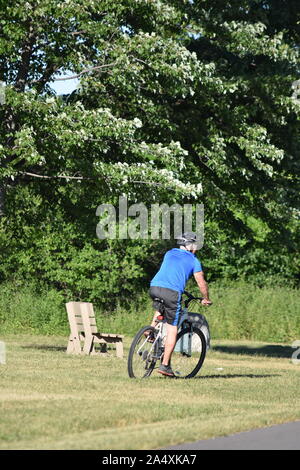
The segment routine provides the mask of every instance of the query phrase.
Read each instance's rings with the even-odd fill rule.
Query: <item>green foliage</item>
[[[213,305],[207,308],[191,305],[190,311],[199,311],[207,317],[210,326],[212,339],[218,338],[240,340],[244,339],[277,342],[287,342],[296,340],[300,334],[300,322],[298,313],[300,306],[300,296],[299,289],[286,286],[286,282],[277,277],[268,280],[266,287],[259,287],[253,283],[247,282],[225,282],[211,283],[210,288]],[[44,286],[37,287],[29,284],[13,283],[0,284],[0,328],[3,333],[31,332],[35,334],[56,334],[68,336],[69,328],[65,306],[65,302],[75,298]],[[116,305],[113,310],[109,303],[102,305],[100,294],[96,298],[101,301],[94,304],[97,322],[100,329],[119,333],[131,337],[143,326],[150,323],[153,315],[152,302],[147,291],[141,291],[130,298],[130,302],[124,302],[117,296]],[[196,286],[190,285],[189,290],[194,291]],[[113,287],[110,296],[114,296]]]
[[[119,239],[111,240],[98,240],[94,234],[96,227],[96,217],[91,221],[87,220],[85,224],[91,224],[93,231],[89,239],[85,237],[85,227],[81,226],[82,219],[70,221],[66,220],[63,214],[49,204],[45,205],[38,196],[31,198],[27,197],[30,192],[29,188],[24,188],[18,200],[19,204],[13,219],[9,220],[2,218],[2,224],[9,222],[10,226],[10,233],[19,233],[16,237],[9,238],[3,229],[2,233],[1,244],[6,247],[0,269],[1,280],[10,279],[24,283],[28,280],[38,287],[46,283],[52,288],[56,288],[70,299],[91,301],[115,306],[120,295],[130,300],[147,280],[145,265],[149,265],[149,251],[154,249],[153,245],[149,246],[146,242],[133,240],[126,243]],[[24,213],[40,221],[36,226],[24,224]],[[46,218],[42,211],[46,211]]]
[[[49,0],[16,0],[13,4],[0,0],[0,80],[5,82],[5,100],[0,105],[0,245],[0,280],[29,281],[55,288],[64,295],[116,306],[117,298],[125,302],[147,286],[152,275],[158,267],[168,243],[117,240],[101,241],[96,238],[96,207],[102,203],[116,203],[120,195],[127,194],[129,202],[190,203],[203,202],[205,207],[205,245],[200,255],[209,280],[246,278],[261,284],[278,274],[289,282],[299,283],[299,203],[300,107],[294,87],[299,75],[299,9],[297,0],[239,1],[226,2],[218,0],[198,2],[123,0],[116,2],[97,0],[92,2]],[[69,70],[80,79],[80,86],[71,96],[57,97],[51,87],[52,81]]]
[[[275,277],[266,281],[267,286],[262,288],[258,288],[253,284],[246,282],[235,283],[227,285],[213,285],[211,290],[214,298],[214,304],[211,308],[211,313],[207,314],[210,324],[212,335],[216,338],[239,339],[252,339],[275,342],[284,342],[293,341],[300,336],[300,323],[298,314],[300,298],[299,295],[299,290],[280,284],[280,279]]]
[[[63,296],[55,289],[49,289],[45,288],[41,291],[37,291],[35,286],[29,285],[25,286],[20,283],[1,283],[0,310],[0,327],[2,332],[21,333],[23,332],[32,333],[42,332],[47,335],[60,333],[66,335],[69,333],[69,327],[66,322],[66,318],[63,300]]]

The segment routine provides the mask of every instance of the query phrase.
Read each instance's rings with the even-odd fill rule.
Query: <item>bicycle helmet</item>
[[[177,244],[183,246],[184,246],[197,243],[197,237],[196,233],[192,232],[187,232],[183,234],[177,237],[176,236]]]

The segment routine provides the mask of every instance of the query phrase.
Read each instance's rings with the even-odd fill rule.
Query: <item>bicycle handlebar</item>
[[[189,303],[194,300],[197,300],[201,302],[203,299],[203,297],[194,297],[193,295],[186,291],[184,291],[183,294],[187,296],[187,300],[184,301],[185,305],[185,307],[188,307]]]

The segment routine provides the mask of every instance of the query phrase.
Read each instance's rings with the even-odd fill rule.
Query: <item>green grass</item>
[[[294,350],[288,344],[242,341],[213,341],[213,348],[208,353],[204,366],[196,378],[189,380],[174,380],[154,375],[146,380],[129,379],[127,375],[127,353],[131,338],[125,338],[125,359],[118,359],[112,353],[109,357],[71,356],[65,354],[67,337],[20,335],[3,335],[0,339],[6,343],[7,356],[5,365],[0,365],[1,397],[0,449],[154,449],[184,442],[224,435],[279,423],[300,419],[300,399],[299,395],[300,365],[292,364],[291,357]]]

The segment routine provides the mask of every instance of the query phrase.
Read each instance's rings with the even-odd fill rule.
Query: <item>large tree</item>
[[[0,154],[1,166],[0,201],[3,227],[2,238],[7,247],[8,259],[15,272],[24,258],[24,273],[32,259],[32,276],[39,274],[61,286],[66,266],[76,272],[65,283],[88,277],[89,264],[95,253],[95,209],[100,202],[116,202],[119,195],[127,193],[132,201],[165,202],[205,202],[208,254],[216,255],[231,246],[241,255],[239,249],[254,243],[264,229],[263,246],[284,242],[293,251],[298,238],[296,226],[299,207],[299,102],[292,87],[299,76],[299,8],[296,1],[285,2],[284,15],[279,1],[206,1],[148,0],[95,1],[17,0],[12,5],[0,0],[0,78],[5,84],[5,99],[1,106]],[[80,86],[76,92],[66,98],[56,97],[50,85],[55,78],[62,78],[67,71],[80,79]],[[133,251],[130,242],[127,256],[122,245],[115,248],[130,266]],[[37,259],[51,259],[53,271]],[[128,278],[141,275],[141,268],[138,274],[129,269]],[[19,238],[14,237],[20,225],[24,228]],[[111,247],[105,246],[109,259]],[[220,264],[228,262],[225,254]],[[138,249],[136,257],[143,257]]]
[[[126,111],[130,103],[122,102],[120,95],[117,108],[114,101],[121,86],[132,99],[137,99],[144,80],[146,89],[153,74],[147,73],[143,78],[140,72],[152,54],[157,75],[162,75],[169,84],[169,92],[180,93],[190,85],[196,64],[194,56],[172,39],[167,39],[150,34],[146,30],[166,30],[162,25],[166,18],[170,31],[177,18],[176,11],[167,6],[160,11],[155,2],[139,2],[125,1],[115,4],[109,1],[86,2],[73,0],[64,2],[35,0],[28,2],[21,0],[11,6],[2,1],[1,18],[2,31],[0,55],[0,72],[2,80],[6,83],[5,103],[1,108],[1,155],[3,184],[8,178],[21,180],[23,176],[75,176],[123,183],[127,175],[137,180],[162,180],[166,188],[172,185],[180,191],[185,189],[178,177],[184,166],[184,157],[187,152],[182,149],[179,142],[171,139],[162,141],[147,135],[147,143],[143,139],[146,131],[138,132],[147,123],[133,115],[132,110]],[[52,95],[50,82],[68,70],[82,78],[83,97],[66,103]],[[139,20],[145,31],[139,31],[132,40],[129,32],[133,27],[130,20],[134,23]],[[200,186],[187,186],[188,195],[191,191],[199,192]],[[111,90],[105,81],[107,76],[113,77]],[[157,21],[161,12],[166,14],[161,20]],[[103,91],[107,86],[107,93],[104,97]]]

